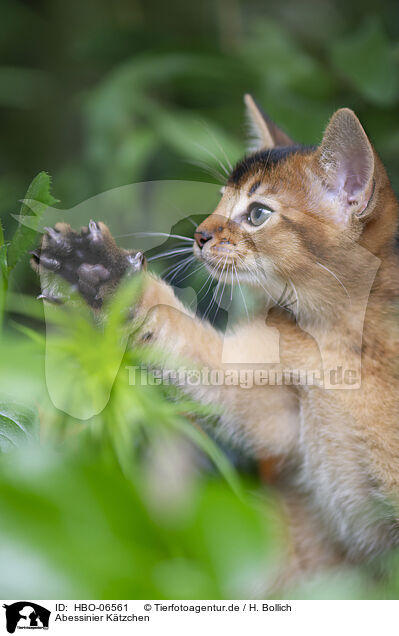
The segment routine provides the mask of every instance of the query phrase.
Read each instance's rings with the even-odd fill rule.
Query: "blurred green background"
[[[348,106],[355,110],[388,167],[395,188],[399,187],[398,127],[399,103],[399,5],[393,0],[376,3],[369,0],[326,0],[258,1],[220,0],[196,3],[171,0],[166,9],[164,2],[129,0],[74,2],[1,0],[0,71],[0,215],[8,236],[15,224],[10,216],[34,175],[45,169],[53,177],[54,193],[63,208],[69,208],[99,192],[139,181],[170,179],[214,181],[197,163],[205,163],[220,172],[217,160],[226,163],[225,154],[233,164],[247,148],[242,96],[250,91],[269,114],[299,142],[318,143],[328,119],[337,107]],[[33,278],[26,267],[18,277],[21,290],[33,285]]]
[[[354,108],[387,166],[395,188],[399,189],[399,5],[396,1],[342,0],[285,1],[221,0],[204,2],[119,0],[78,2],[2,0],[0,35],[0,218],[8,241],[16,229],[15,214],[32,178],[45,169],[53,178],[52,192],[66,210],[104,191],[137,182],[157,182],[157,201],[163,201],[173,179],[181,184],[171,197],[185,212],[210,212],[215,202],[204,184],[218,181],[221,163],[235,162],[246,150],[242,95],[250,91],[269,114],[299,142],[318,143],[327,120],[338,106]],[[101,344],[93,327],[76,315],[61,336],[44,338],[44,309],[32,300],[39,288],[25,254],[11,275],[7,323],[0,341],[0,450],[0,500],[2,515],[0,558],[0,596],[43,598],[232,598],[262,596],[274,574],[282,534],[273,500],[254,478],[243,485],[225,456],[191,422],[210,418],[196,405],[185,404],[157,387],[128,387],[124,371],[114,376],[120,360],[133,365],[141,360],[137,351],[129,361],[112,335]],[[55,408],[47,394],[44,347],[52,347],[80,371],[84,389],[88,377],[92,401],[113,385],[106,411],[84,422]],[[386,596],[397,598],[399,575],[395,572],[389,586],[368,578],[363,571],[344,571],[289,593],[304,598],[362,598]],[[165,210],[153,205],[151,229],[169,230],[176,221],[173,204]],[[131,202],[122,230],[141,229],[138,209]],[[107,222],[124,214],[109,208]],[[194,187],[193,181],[204,182],[203,190]]]
[[[166,8],[164,2],[129,0],[74,2],[1,0],[0,70],[1,146],[0,214],[5,220],[35,174],[44,169],[53,176],[55,194],[65,209],[104,190],[140,180],[208,178],[190,160],[212,160],[198,144],[215,151],[212,135],[216,133],[232,162],[246,149],[242,95],[251,91],[265,110],[299,142],[318,143],[328,118],[337,107],[348,106],[356,111],[389,169],[395,185],[399,187],[398,174],[399,54],[399,5],[393,0],[361,0],[258,1],[220,0],[196,3],[171,0]]]

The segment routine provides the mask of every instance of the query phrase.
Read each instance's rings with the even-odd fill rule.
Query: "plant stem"
[[[4,316],[5,312],[5,300],[6,294],[8,287],[8,274],[7,257],[6,246],[4,240],[4,235],[2,225],[0,220],[0,335],[3,327]]]

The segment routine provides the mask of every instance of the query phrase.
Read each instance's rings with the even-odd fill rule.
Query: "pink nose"
[[[202,249],[206,242],[210,240],[213,236],[214,235],[206,231],[195,231],[194,236],[195,240],[199,248]]]

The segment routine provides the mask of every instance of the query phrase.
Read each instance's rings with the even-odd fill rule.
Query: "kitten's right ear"
[[[246,108],[246,112],[250,127],[252,145],[251,150],[270,149],[279,146],[289,146],[294,145],[293,140],[274,124],[274,122],[263,113],[250,94],[244,94],[244,101]]]

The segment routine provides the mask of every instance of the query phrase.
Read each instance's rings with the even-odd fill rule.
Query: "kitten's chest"
[[[392,542],[392,523],[385,520],[391,514],[387,510],[381,516],[381,506],[385,506],[383,495],[370,473],[367,441],[359,424],[334,391],[322,391],[316,388],[312,388],[303,393],[300,409],[300,436],[299,445],[302,463],[298,479],[300,489],[308,493],[312,505],[324,522],[330,536],[344,546],[354,557],[364,553],[373,553],[382,542],[386,545]]]

